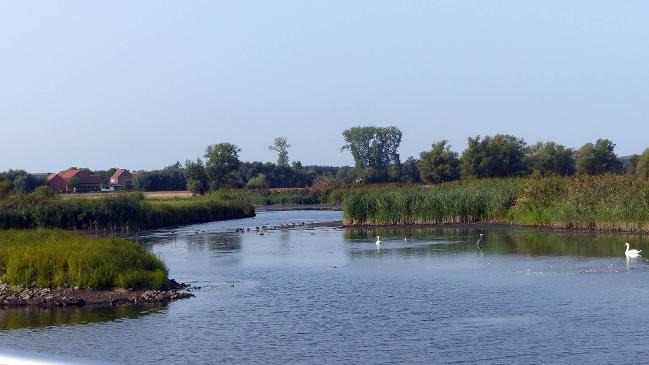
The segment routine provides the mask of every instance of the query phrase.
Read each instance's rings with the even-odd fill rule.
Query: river
[[[90,361],[131,364],[244,363],[498,363],[634,363],[646,361],[649,320],[649,264],[644,258],[625,260],[624,241],[649,253],[649,242],[645,237],[608,234],[553,232],[497,227],[345,230],[335,227],[310,228],[299,224],[293,229],[273,231],[262,236],[255,233],[254,226],[335,221],[341,218],[340,211],[260,211],[254,219],[220,222],[147,232],[136,238],[166,261],[172,278],[198,286],[196,297],[163,306],[50,310],[0,310],[0,347],[32,353],[53,354]],[[235,233],[235,227],[253,227],[251,232]],[[374,243],[376,234],[381,235],[381,248]],[[481,232],[485,237],[476,244]]]

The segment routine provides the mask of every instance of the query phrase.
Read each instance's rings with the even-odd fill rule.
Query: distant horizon
[[[79,166],[100,169],[115,167],[150,170],[202,156],[205,146],[228,141],[241,147],[241,161],[274,161],[274,155],[267,149],[274,137],[285,136],[292,147],[288,156],[307,165],[354,165],[349,152],[340,152],[343,130],[357,125],[398,126],[402,131],[401,160],[416,156],[437,141],[447,139],[455,152],[463,151],[468,137],[510,133],[529,142],[554,141],[574,149],[603,137],[615,142],[618,156],[638,154],[648,147],[649,117],[646,106],[649,81],[648,2],[548,1],[532,3],[509,0],[489,4],[472,0],[391,2],[382,0],[338,1],[222,2],[162,3],[154,1],[97,3],[81,2],[32,2],[28,0],[0,4],[0,125],[0,170],[21,169],[37,172]]]
[[[177,162],[179,162],[184,165],[187,160],[175,160],[158,167],[148,168],[142,168],[123,166],[97,167],[74,164],[69,166],[53,170],[43,171],[33,171],[22,168],[12,168],[0,169],[0,172],[12,169],[15,170],[24,170],[30,173],[57,173],[74,167],[82,169],[86,168],[92,171],[105,171],[113,168],[118,169],[122,168],[131,171],[145,171],[160,170],[173,165]],[[291,165],[295,161],[299,161],[304,166],[319,166],[342,167],[354,167],[354,163],[346,164],[328,164],[306,163],[298,159],[297,160],[291,159],[290,160]],[[640,151],[635,153],[623,155],[616,153],[617,158],[623,160],[629,158],[634,155],[641,155],[643,151]],[[276,163],[276,159],[265,160],[247,160],[240,158],[241,162],[251,162]],[[419,158],[419,153],[415,156],[409,156],[405,157],[401,154],[400,158],[402,163],[409,157]],[[459,150],[452,149],[461,156],[463,150]],[[582,146],[577,147],[565,146],[575,150],[577,150]],[[200,159],[204,161],[204,156],[200,155]],[[528,146],[532,144],[526,141]],[[188,160],[196,161],[196,158]],[[541,141],[545,143],[550,141]],[[342,152],[344,153],[351,154],[348,152]],[[593,144],[596,141],[592,141]]]

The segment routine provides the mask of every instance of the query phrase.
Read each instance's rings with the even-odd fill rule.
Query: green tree
[[[468,147],[463,153],[461,159],[461,169],[463,177],[475,177],[479,178],[490,177],[495,177],[518,176],[526,173],[525,154],[525,150],[526,144],[523,140],[510,135],[503,135],[499,134],[493,137],[488,136],[481,140],[480,136],[473,138],[468,137]]]
[[[37,198],[38,201],[41,201],[55,198],[58,194],[51,189],[45,186],[40,186],[35,189],[33,196]]]
[[[8,180],[0,180],[0,200],[5,198],[9,195],[10,195],[13,190],[13,184]]]
[[[421,181],[420,173],[418,165],[418,160],[411,156],[402,164],[401,173],[401,177],[402,181],[410,183],[417,183]]]
[[[14,191],[17,193],[28,193],[33,192],[38,185],[38,183],[33,175],[27,174],[23,174],[15,177],[13,181]]]
[[[202,161],[199,157],[195,162],[188,160],[185,164],[185,172],[187,188],[193,195],[203,195],[208,191],[209,187],[208,182],[208,178]]]
[[[269,187],[267,182],[266,177],[263,173],[260,173],[248,180],[247,185],[246,183],[246,188],[251,189],[260,189]]]
[[[398,151],[402,136],[401,131],[396,127],[379,127],[368,126],[364,127],[353,127],[342,132],[346,143],[340,150],[350,150],[354,159],[356,167],[359,171],[359,175],[363,176],[370,180],[377,182],[387,181],[389,177],[389,168],[391,165],[396,166],[400,171],[400,159]]]
[[[622,165],[621,164],[614,152],[615,145],[609,139],[598,139],[595,144],[587,143],[578,150],[576,156],[576,170],[578,174],[597,175],[609,173],[615,173],[621,170]]]
[[[575,164],[574,151],[571,149],[553,142],[548,142],[544,143],[540,142],[527,148],[526,153],[528,167],[533,176],[567,176],[574,175],[575,171]]]
[[[132,191],[134,188],[134,184],[132,180],[133,179],[126,179],[123,181],[122,188],[125,191]]]
[[[286,137],[276,137],[273,144],[267,148],[278,153],[277,166],[289,166],[288,149],[292,146],[287,143]]]
[[[643,177],[648,178],[649,176],[649,148],[647,148],[639,158],[637,163],[636,170],[636,174]]]
[[[238,170],[241,164],[238,155],[240,149],[235,145],[228,143],[222,143],[214,145],[208,146],[205,153],[206,163],[205,169],[207,174],[210,190],[216,190],[226,188],[236,187],[240,185],[240,178]]]
[[[107,170],[96,170],[95,169],[94,174],[100,177],[101,183],[104,186],[108,186],[110,182],[110,178],[117,170],[117,168],[111,168]]]
[[[623,163],[623,167],[622,167],[624,175],[636,175],[636,171],[640,156],[641,155],[635,154],[627,158]]]
[[[458,179],[460,176],[460,161],[457,153],[450,150],[450,147],[445,139],[432,145],[432,150],[421,152],[418,164],[419,171],[422,181],[431,184],[436,184]]]

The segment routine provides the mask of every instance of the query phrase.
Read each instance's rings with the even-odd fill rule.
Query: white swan
[[[625,243],[626,247],[626,249],[625,254],[627,258],[634,258],[640,256],[639,254],[643,250],[629,249],[630,246],[629,243]]]
[[[380,238],[378,235],[377,238],[376,245],[379,246],[382,242],[381,243]]]

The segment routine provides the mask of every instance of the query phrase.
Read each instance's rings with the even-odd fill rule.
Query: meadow
[[[0,230],[0,281],[14,286],[43,288],[63,286],[97,289],[130,288],[137,289],[166,289],[169,285],[167,268],[162,261],[135,242],[117,238],[97,238],[61,230]]]

